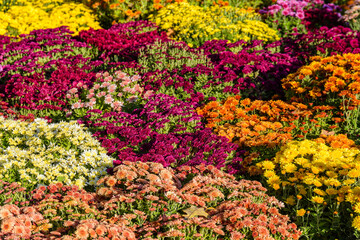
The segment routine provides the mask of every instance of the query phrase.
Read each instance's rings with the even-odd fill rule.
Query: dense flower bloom
[[[99,30],[100,26],[95,17],[87,7],[80,3],[71,3],[61,0],[57,0],[52,2],[47,0],[36,1],[26,0],[21,0],[23,5],[13,5],[5,12],[0,12],[0,17],[2,20],[0,24],[0,34],[2,35],[7,34],[12,35],[27,34],[34,30],[60,27],[65,25],[69,26],[70,30],[76,34],[77,34],[82,30],[91,28]]]
[[[260,21],[260,15],[251,10],[241,9],[229,6],[223,7],[216,5],[205,9],[201,7],[191,5],[187,2],[181,2],[168,5],[157,12],[154,16],[150,16],[150,20],[154,22],[163,29],[167,30],[171,29],[174,34],[174,39],[187,42],[192,47],[202,45],[206,40],[220,39],[224,39],[235,42],[241,39],[247,41],[257,39],[267,41],[271,41],[278,40],[279,38],[274,30],[264,23]],[[235,14],[238,18],[232,18]]]

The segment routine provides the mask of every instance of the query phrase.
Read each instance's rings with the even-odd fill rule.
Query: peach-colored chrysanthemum
[[[0,219],[3,219],[8,218],[14,215],[9,211],[9,210],[4,207],[0,209]]]
[[[117,236],[119,233],[117,228],[115,227],[110,227],[109,230],[109,234],[111,234],[113,236]]]
[[[107,185],[111,187],[115,185],[117,183],[117,179],[115,177],[111,176],[107,178],[106,183]]]
[[[161,169],[159,176],[160,174],[161,178],[165,179],[166,180],[171,180],[173,176],[171,172],[169,170],[165,169],[163,169],[162,171]]]
[[[25,234],[25,230],[24,226],[20,225],[15,225],[13,228],[12,233],[16,235],[23,236],[21,235]]]
[[[86,240],[89,236],[88,228],[84,226],[82,226],[78,228],[75,233],[77,237],[84,239],[85,238]]]
[[[44,219],[43,215],[39,213],[33,213],[35,214],[30,214],[31,219],[35,222],[36,222],[40,221]]]
[[[28,228],[31,228],[32,224],[31,220],[27,217],[24,221],[24,226]]]
[[[95,230],[98,235],[100,236],[104,235],[107,231],[106,227],[103,225],[98,225]]]
[[[120,180],[126,178],[128,171],[124,170],[120,170],[116,172],[116,178]]]
[[[134,233],[127,230],[124,230],[122,233],[125,238],[131,239],[135,239],[135,237]]]
[[[160,179],[157,175],[153,174],[149,174],[149,176],[148,174],[146,178],[153,182],[157,182],[161,180]]]
[[[75,225],[75,222],[73,221],[65,221],[64,224],[65,227],[70,227]]]
[[[110,96],[106,96],[108,97],[105,97],[105,101],[103,101],[107,104],[109,104],[113,103],[114,99]]]
[[[95,230],[91,229],[89,229],[89,234],[92,239],[93,237],[93,239],[97,237],[97,234]]]
[[[29,213],[27,214],[35,213],[35,211],[36,211],[34,207],[25,207],[23,210],[24,213]]]
[[[1,226],[1,232],[6,233],[7,233],[11,232],[14,226],[15,222],[16,221],[4,221]]]

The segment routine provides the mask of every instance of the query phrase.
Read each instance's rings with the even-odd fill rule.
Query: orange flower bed
[[[354,144],[351,140],[347,139],[345,135],[337,136],[327,136],[326,133],[330,135],[335,133],[337,125],[330,125],[329,122],[336,123],[343,120],[333,117],[331,111],[335,107],[327,106],[319,106],[309,107],[301,103],[293,102],[290,104],[280,100],[272,100],[268,101],[243,99],[238,95],[233,97],[228,97],[225,101],[221,102],[212,101],[204,106],[197,109],[197,113],[202,116],[208,128],[213,128],[214,133],[218,135],[227,137],[229,141],[237,144],[243,149],[248,150],[241,166],[252,175],[260,173],[258,168],[251,164],[261,156],[261,158],[272,158],[275,154],[279,147],[292,140],[299,140],[307,138],[316,138],[323,134],[317,141],[322,142],[326,141],[335,145],[345,144],[347,146],[353,146]],[[326,131],[326,129],[330,130],[334,129],[334,131]]]
[[[300,131],[303,135],[311,131],[320,131],[320,127],[324,127],[325,119],[335,121],[340,119],[332,118],[330,111],[335,107],[325,106],[317,106],[310,108],[303,104],[295,102],[290,104],[279,100],[266,101],[245,99],[241,100],[240,96],[228,97],[223,103],[213,101],[202,107],[197,109],[197,113],[203,116],[206,122],[206,127],[213,128],[215,133],[221,136],[225,136],[231,141],[242,147],[255,147],[259,146],[272,147],[280,145],[294,138],[305,138],[300,134],[296,134]],[[298,128],[297,125],[303,125]]]
[[[288,98],[294,97],[297,99],[301,99],[307,102],[319,102],[335,106],[343,110],[351,110],[360,104],[360,101],[357,96],[360,92],[360,54],[350,54],[339,55],[323,58],[316,56],[311,58],[312,61],[309,65],[301,67],[296,73],[287,75],[289,76],[281,81],[284,83],[282,85]]]

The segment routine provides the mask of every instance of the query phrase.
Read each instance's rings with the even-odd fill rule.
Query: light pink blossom
[[[111,84],[108,88],[109,92],[111,93],[115,91],[117,87],[115,84]]]
[[[135,75],[131,77],[131,81],[133,82],[139,80],[141,77],[139,75]]]
[[[116,108],[122,107],[123,106],[123,102],[119,101],[114,101],[111,105],[111,107]]]
[[[72,94],[74,94],[78,92],[77,88],[73,88],[68,91]]]
[[[105,103],[107,104],[111,104],[113,102],[113,98],[110,96],[111,97],[108,96],[106,97],[105,98]]]
[[[86,107],[89,107],[90,109],[94,109],[93,108],[95,104],[94,102],[88,102],[87,104],[86,102]]]
[[[126,73],[119,71],[118,71],[115,73],[119,79],[124,79],[126,77]]]
[[[104,88],[109,86],[111,84],[108,82],[104,82],[101,84],[101,88]]]
[[[125,92],[130,92],[131,90],[131,88],[130,87],[126,87],[122,90]]]
[[[105,78],[104,80],[105,82],[109,82],[114,78],[112,76],[109,76]]]
[[[90,99],[96,95],[93,93],[91,93],[87,95],[86,98],[89,99]]]
[[[77,102],[73,104],[71,108],[73,109],[77,109],[81,107],[81,104],[78,102]]]

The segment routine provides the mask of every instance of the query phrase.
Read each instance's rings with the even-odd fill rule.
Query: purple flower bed
[[[183,44],[156,43],[143,50],[137,61],[139,65],[135,68],[127,67],[122,68],[123,71],[132,71],[142,76],[144,89],[175,96],[180,99],[200,104],[205,100],[225,99],[227,97],[234,94],[241,94],[241,96],[262,99],[268,99],[274,94],[282,95],[280,84],[280,79],[295,71],[301,66],[301,62],[296,58],[288,54],[276,53],[278,46],[273,45],[266,47],[259,41],[248,43],[241,41],[232,44],[228,44],[223,41],[214,41],[207,42],[198,49],[192,49]],[[182,62],[185,64],[175,65],[174,62]]]
[[[279,42],[275,42],[269,45],[265,45],[260,41],[255,41],[248,43],[241,41],[229,44],[222,40],[220,41],[213,41],[206,43],[201,47],[208,55],[211,59],[214,65],[215,79],[221,79],[226,82],[233,82],[233,86],[223,90],[230,91],[234,94],[240,94],[245,97],[267,99],[275,94],[282,95],[280,79],[295,71],[301,66],[301,62],[296,58],[288,54],[278,53]],[[232,50],[232,49],[239,49],[239,52]]]
[[[305,10],[305,17],[302,22],[302,24],[304,24],[308,30],[313,30],[325,26],[329,28],[340,26],[344,26],[345,24],[344,22],[340,20],[341,16],[340,11],[341,13],[341,8],[338,6],[334,4],[325,4],[320,8],[312,8]]]
[[[0,56],[2,56],[2,64],[4,68],[0,75],[2,78],[2,82],[9,79],[12,75],[20,74],[23,76],[28,76],[36,72],[41,73],[47,72],[48,73],[55,69],[55,65],[63,65],[70,66],[76,64],[86,64],[94,55],[95,49],[85,43],[76,40],[72,38],[71,33],[65,26],[60,28],[40,30],[33,31],[27,35],[21,35],[21,41],[11,41],[10,38],[3,38],[5,49],[0,49]],[[102,61],[92,61],[100,65]]]
[[[157,26],[153,23],[146,21],[138,21],[114,25],[108,30],[104,29],[83,31],[78,35],[80,40],[97,47],[102,52],[98,59],[105,60],[109,60],[110,62],[125,61],[123,62],[133,61],[137,59],[140,49],[142,49],[146,46],[150,45],[159,40],[163,42],[171,41],[166,35],[165,33],[160,33]]]
[[[94,132],[94,136],[101,142],[103,147],[107,149],[109,154],[117,159],[114,163],[114,167],[125,161],[157,162],[167,166],[194,165],[202,163],[209,165],[211,164],[218,168],[227,168],[228,171],[234,173],[240,170],[240,164],[242,160],[236,151],[238,147],[234,143],[229,143],[227,138],[218,136],[212,133],[210,129],[205,128],[200,122],[200,116],[196,114],[191,105],[164,94],[151,95],[149,102],[145,104],[144,108],[132,114],[111,112],[105,113],[99,110],[90,110],[80,123],[84,123],[90,130]]]
[[[360,49],[359,47],[360,41],[360,37],[358,32],[354,31],[349,28],[341,26],[331,28],[325,27],[321,27],[320,29],[316,29],[306,34],[301,34],[297,35],[295,39],[293,38],[287,38],[282,40],[283,51],[298,57],[302,59],[303,64],[308,64],[308,60],[310,56],[318,55],[323,57],[328,56],[339,54],[350,53],[360,53]]]
[[[10,38],[4,38],[4,42],[5,48],[0,50],[2,70],[0,73],[1,81],[1,91],[11,106],[21,110],[24,115],[31,112],[26,110],[54,110],[61,111],[66,105],[65,94],[70,88],[80,82],[84,84],[90,84],[94,79],[94,75],[93,71],[104,63],[98,60],[91,60],[96,56],[97,50],[89,45],[74,39],[67,28],[61,26],[61,28],[32,31],[29,35],[21,35],[21,41],[11,41]],[[43,117],[47,115],[45,112],[39,115]],[[59,111],[57,115],[62,115]]]

